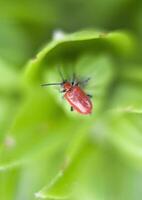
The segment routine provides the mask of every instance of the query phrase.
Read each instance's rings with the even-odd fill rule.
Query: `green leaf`
[[[108,123],[106,127],[106,131],[109,139],[117,149],[127,160],[131,162],[138,167],[140,167],[141,169],[142,161],[142,134],[141,136],[142,127],[140,122],[141,120],[141,115],[138,114],[134,112],[122,113],[124,112],[120,113],[119,113],[111,115],[108,118]]]
[[[33,101],[34,95],[30,96],[19,111],[19,113],[16,118],[14,122],[7,132],[7,133],[3,139],[3,141],[0,153],[1,153],[1,170],[4,170],[10,167],[25,163],[26,162],[31,160],[33,154],[37,156],[41,155],[40,154],[39,149],[44,151],[49,150],[59,145],[62,140],[63,142],[64,138],[63,137],[59,137],[59,133],[58,135],[54,130],[52,130],[59,138],[56,143],[53,138],[57,136],[53,136],[50,131],[50,127],[54,126],[52,118],[50,116],[50,120],[47,124],[46,122],[50,113],[46,116],[48,112],[48,108],[46,100],[47,96],[41,93],[40,92],[38,100],[37,98],[35,102],[33,105]],[[13,142],[9,142],[9,137],[10,137]],[[50,134],[47,135],[48,131]],[[31,113],[30,115],[28,114]]]
[[[44,66],[43,62],[47,62],[47,67],[52,65],[50,64],[55,63],[58,67],[60,63],[64,65],[64,60],[71,59],[72,61],[76,59],[76,56],[86,52],[92,51],[96,54],[101,51],[102,52],[106,51],[109,52],[109,49],[113,51],[113,50],[118,52],[118,54],[123,55],[129,55],[133,52],[134,48],[134,42],[132,38],[128,34],[121,32],[103,33],[95,31],[91,30],[93,31],[84,31],[72,34],[68,34],[63,36],[63,38],[58,40],[54,40],[51,42],[36,55],[36,58],[32,59],[27,65],[26,76],[25,75],[26,80],[33,81],[39,79],[42,68],[41,66]]]
[[[141,113],[142,109],[142,103],[141,105],[142,100],[141,89],[141,84],[137,84],[129,82],[128,83],[121,81],[120,85],[118,82],[117,86],[111,96],[112,96],[112,101],[110,103],[110,108],[111,108],[113,112],[124,112]]]
[[[83,128],[78,133],[69,143],[68,147],[66,147],[64,154],[64,158],[63,163],[61,168],[57,173],[54,178],[52,178],[50,182],[39,191],[35,193],[36,197],[46,199],[66,199],[70,198],[72,191],[72,186],[74,183],[74,172],[76,168],[76,164],[78,163],[78,159],[80,156],[80,152],[82,152],[82,148],[83,149],[87,139],[86,128],[85,129]]]
[[[1,76],[0,81],[0,92],[3,94],[8,94],[13,93],[19,89],[20,85],[19,86],[20,82],[19,84],[20,76],[20,72],[19,74],[18,70],[13,69],[12,70],[13,66],[1,59],[0,60],[0,72]]]

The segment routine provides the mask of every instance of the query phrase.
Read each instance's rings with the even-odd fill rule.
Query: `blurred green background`
[[[24,200],[45,199],[52,200],[56,199],[85,200],[142,200],[142,194],[142,69],[142,0],[136,0],[62,0],[26,0],[20,1],[0,0],[0,7],[0,200]],[[91,116],[82,116],[75,112],[70,112],[70,107],[63,99],[58,87],[50,88],[41,88],[40,83],[61,81],[57,68],[60,67],[65,77],[70,80],[74,71],[78,79],[91,78],[85,91],[93,95],[93,112]]]

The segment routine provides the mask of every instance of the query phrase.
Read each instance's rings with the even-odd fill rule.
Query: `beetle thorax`
[[[71,83],[67,81],[68,82],[63,83],[63,88],[67,91],[68,91],[72,88],[72,84]]]

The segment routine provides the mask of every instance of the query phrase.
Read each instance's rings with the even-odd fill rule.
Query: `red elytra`
[[[81,89],[82,88],[78,86],[78,84],[73,85],[69,82],[65,82],[64,84],[63,82],[63,87],[65,91],[64,98],[68,101],[71,106],[72,106],[73,110],[75,110],[80,113],[86,115],[86,114],[90,114],[92,111],[92,103],[89,96],[87,96],[85,92]]]
[[[90,99],[90,96],[86,94],[83,90],[79,85],[79,83],[72,82],[72,83],[68,81],[64,81],[61,83],[52,83],[42,84],[42,86],[56,85],[60,85],[63,89],[64,95],[64,97],[70,105],[72,111],[75,110],[79,113],[84,115],[91,114],[93,106],[92,107],[92,103]]]

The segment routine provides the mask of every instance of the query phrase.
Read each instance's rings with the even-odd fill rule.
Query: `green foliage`
[[[137,32],[130,24],[126,26],[124,21],[116,15],[129,16],[132,11],[139,7],[140,3],[118,1],[114,2],[102,0],[102,6],[98,0],[96,4],[90,0],[90,4],[83,0],[73,1],[52,1],[24,1],[23,6],[15,0],[16,8],[12,7],[11,2],[7,0],[3,4],[3,10],[0,6],[0,20],[4,19],[2,26],[3,33],[0,29],[0,45],[0,65],[0,187],[0,199],[5,200],[59,199],[82,200],[140,200],[142,195],[141,187],[142,181],[142,127],[141,123],[142,107],[142,75],[140,39],[139,37],[140,29],[135,20],[139,19],[139,15],[132,21],[133,27],[137,27]],[[62,81],[58,69],[63,72],[64,77],[71,80],[74,72],[78,81],[90,77],[90,81],[84,89],[88,94],[92,94],[93,110],[92,114],[88,116],[83,116],[75,112],[70,112],[70,107],[59,92],[59,87],[42,88],[39,84]],[[53,39],[36,53],[37,47],[49,39],[46,34],[51,37],[51,32],[59,25],[67,30],[73,31],[83,27],[84,31],[76,31],[71,34],[55,31]],[[101,31],[85,28],[93,25],[94,4],[96,12],[95,25],[104,28],[127,27],[130,31]],[[68,20],[71,15],[69,12],[66,20],[67,12],[69,6],[76,9],[73,16],[78,21],[70,25]],[[125,6],[129,4],[129,10],[124,14]],[[49,31],[43,31],[48,24]],[[81,14],[83,10],[89,18]],[[5,8],[9,11],[9,15],[4,12]],[[21,68],[26,60],[30,60]],[[27,59],[34,54],[33,59]],[[135,16],[133,11],[131,19]]]

